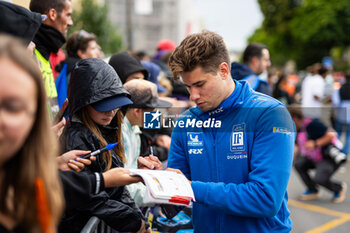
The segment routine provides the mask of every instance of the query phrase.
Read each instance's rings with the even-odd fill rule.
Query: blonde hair
[[[115,123],[116,124],[118,128],[115,132],[115,135],[113,135],[113,142],[118,142],[118,145],[114,148],[113,149],[120,159],[122,160],[123,164],[125,164],[126,160],[124,152],[124,149],[122,140],[122,136],[121,125],[123,122],[123,115],[119,109],[115,116],[112,120],[111,124]],[[82,108],[77,114],[78,118],[82,121],[85,126],[90,129],[92,133],[96,135],[100,142],[101,148],[107,145],[108,144],[97,125],[92,119],[89,114],[86,105],[86,107]],[[112,156],[110,151],[108,151],[103,153],[103,159],[106,164],[105,171],[109,170],[111,168],[112,162]]]
[[[5,36],[0,36],[0,57],[6,57],[24,69],[32,78],[37,88],[37,94],[36,98],[37,104],[37,109],[35,115],[35,120],[31,130],[23,145],[15,155],[3,164],[1,168],[0,189],[0,212],[12,218],[16,221],[17,226],[32,232],[39,227],[36,204],[35,179],[40,178],[43,182],[45,189],[49,211],[53,221],[51,223],[57,226],[59,222],[64,206],[64,202],[62,190],[58,176],[56,160],[56,150],[52,149],[57,147],[55,138],[51,130],[47,106],[47,98],[40,70],[37,64],[27,51],[21,42],[13,37]]]

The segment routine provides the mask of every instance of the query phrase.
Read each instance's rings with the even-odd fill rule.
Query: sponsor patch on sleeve
[[[187,132],[187,145],[190,146],[203,146],[203,144],[202,133],[192,132]]]
[[[281,133],[290,134],[291,133],[290,130],[289,130],[285,127],[273,127],[273,133]]]

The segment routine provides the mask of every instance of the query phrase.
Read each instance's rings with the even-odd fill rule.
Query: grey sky
[[[223,37],[229,49],[241,51],[245,48],[247,39],[262,23],[263,17],[257,0],[194,0],[197,11],[199,15],[203,20],[204,26],[207,29],[218,33]]]

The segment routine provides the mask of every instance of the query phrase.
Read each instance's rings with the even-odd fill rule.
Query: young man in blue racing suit
[[[290,232],[292,228],[287,202],[288,198],[286,190],[291,170],[295,135],[295,128],[292,120],[286,108],[277,100],[252,90],[247,82],[240,82],[232,79],[230,72],[230,62],[227,49],[221,36],[209,31],[205,31],[201,33],[191,35],[184,39],[171,55],[169,64],[175,78],[181,77],[183,82],[189,90],[191,99],[197,105],[184,113],[177,121],[176,126],[172,134],[172,139],[169,155],[168,167],[178,169],[190,180],[196,200],[193,206],[193,221],[195,232]]]

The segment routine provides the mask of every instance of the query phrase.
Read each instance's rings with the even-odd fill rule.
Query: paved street
[[[298,195],[305,191],[305,187],[298,176],[293,167],[293,169],[288,188],[289,198],[289,207],[294,226],[292,232],[295,233],[301,233],[305,232],[310,233],[319,233],[323,232],[332,233],[350,233],[350,191],[347,192],[346,200],[343,203],[335,204],[331,202],[332,194],[327,190],[321,188],[321,195],[318,200],[308,201],[298,201],[297,199]],[[338,170],[334,177],[346,182],[349,190],[350,186],[350,161],[347,164]]]

